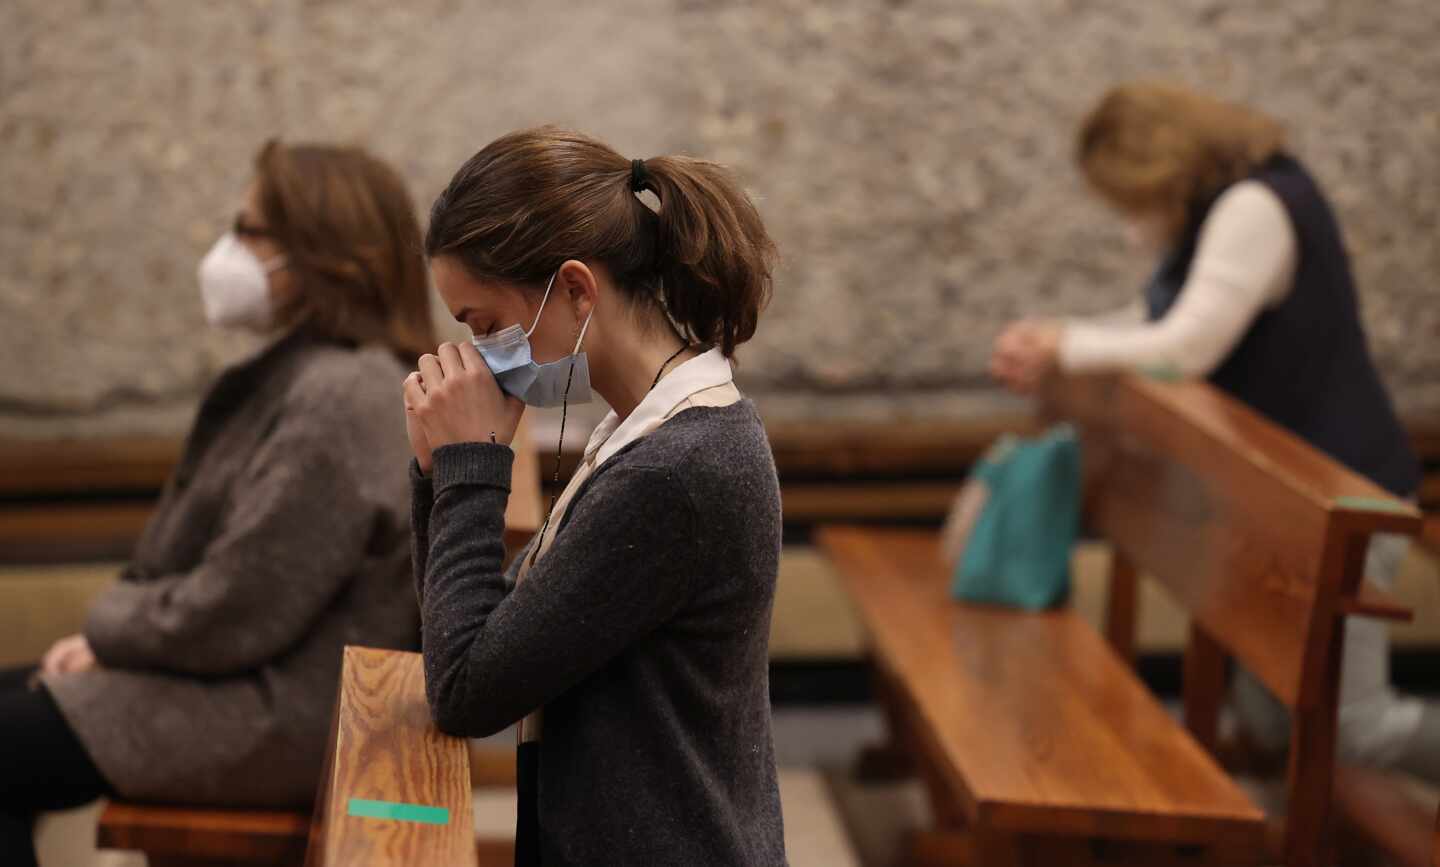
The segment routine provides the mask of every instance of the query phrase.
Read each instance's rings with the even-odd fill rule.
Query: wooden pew
[[[182,441],[167,437],[98,440],[70,440],[48,441],[0,439],[0,563],[15,564],[94,562],[127,559],[153,509],[153,501],[179,457]]]
[[[204,867],[208,865],[248,865],[299,864],[310,838],[311,813],[296,811],[269,811],[139,804],[113,801],[103,811],[98,830],[99,847],[145,851],[152,867]],[[512,470],[512,491],[507,505],[505,535],[507,557],[513,557],[537,530],[544,516],[539,461],[527,424],[523,422],[515,438],[516,459]],[[467,742],[459,741],[464,760],[461,770],[468,784],[514,786],[514,755],[512,750],[475,750],[472,763]],[[347,651],[346,661],[353,690],[366,686],[374,672],[390,672],[376,688],[396,689],[400,663],[390,661],[363,669],[362,664],[372,658]],[[481,841],[479,851],[503,862],[509,850],[508,841]],[[423,679],[419,679],[419,692],[404,692],[410,710],[417,699],[423,709]],[[414,734],[418,723],[409,717],[402,731]],[[360,863],[351,861],[327,861],[318,863]],[[467,829],[474,823],[467,818]],[[342,692],[346,681],[342,673]]]
[[[1342,864],[1371,864],[1378,856],[1394,867],[1428,867],[1431,863],[1437,815],[1433,803],[1428,807],[1408,791],[1408,786],[1394,774],[1368,768],[1341,766],[1336,773],[1335,796],[1338,827],[1342,849]]]
[[[1069,611],[1030,613],[951,603],[935,534],[925,531],[840,527],[821,530],[817,540],[838,568],[870,632],[879,693],[897,741],[919,758],[938,826],[913,837],[909,858],[916,864],[1260,864],[1280,860],[1291,867],[1326,864],[1343,615],[1359,611],[1403,614],[1403,608],[1360,582],[1366,544],[1372,532],[1417,532],[1419,514],[1206,384],[1167,384],[1126,376],[1062,382],[1045,397],[1049,413],[1076,421],[1085,445],[1087,521],[1116,549],[1107,643]],[[1289,818],[1269,822],[1212,759],[1229,656],[1248,666],[1293,712]],[[1125,663],[1133,655],[1134,575],[1152,574],[1192,615],[1192,632],[1185,658],[1185,729],[1172,722]]]
[[[0,563],[23,564],[117,561],[127,559],[153,511],[154,500],[178,460],[183,443],[175,438],[155,437],[106,440],[46,442],[0,439]],[[528,445],[518,450],[513,478],[536,480],[514,488],[507,513],[507,542],[522,546],[543,518],[538,454],[533,446],[529,424],[524,421],[515,439]]]
[[[346,649],[341,684],[305,861],[306,867],[372,867],[432,864],[447,867],[474,867],[477,863],[467,741],[443,735],[434,727],[425,698],[423,665],[418,654],[350,647]]]

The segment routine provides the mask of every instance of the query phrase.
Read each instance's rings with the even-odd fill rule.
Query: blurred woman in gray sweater
[[[270,143],[257,155],[256,174],[239,215],[198,267],[206,317],[212,325],[274,335],[266,349],[224,372],[205,396],[183,455],[120,580],[94,600],[82,634],[59,640],[37,669],[0,673],[0,864],[34,864],[30,827],[35,813],[82,804],[106,793],[137,800],[236,805],[306,805],[314,796],[345,643],[413,649],[418,639],[418,614],[408,575],[406,432],[394,402],[394,387],[420,353],[435,345],[419,226],[403,182],[388,166],[359,149]]]

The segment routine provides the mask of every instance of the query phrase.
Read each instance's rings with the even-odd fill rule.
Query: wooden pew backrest
[[[1323,667],[1304,666],[1308,654],[1324,652],[1332,638],[1345,597],[1357,596],[1368,536],[1374,532],[1416,533],[1420,513],[1204,382],[1164,383],[1134,375],[1066,378],[1045,395],[1048,409],[1080,427],[1087,466],[1087,520],[1092,529],[1109,539],[1131,564],[1161,582],[1214,640],[1241,661],[1291,707],[1309,707],[1321,699]]]

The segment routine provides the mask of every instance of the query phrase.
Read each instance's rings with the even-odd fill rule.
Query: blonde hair
[[[1177,86],[1139,82],[1120,85],[1110,90],[1085,119],[1077,140],[1077,159],[1088,182],[1107,202],[1127,213],[1161,213],[1172,239],[1185,230],[1194,206],[1247,176],[1283,148],[1286,134],[1279,123],[1263,113]]]

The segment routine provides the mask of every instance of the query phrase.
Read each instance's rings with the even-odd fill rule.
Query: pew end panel
[[[418,654],[347,646],[326,764],[328,769],[321,781],[306,862],[307,867],[405,865],[421,863],[445,864],[449,867],[475,867],[477,860],[467,740],[441,734],[433,724],[425,698],[423,665]]]

